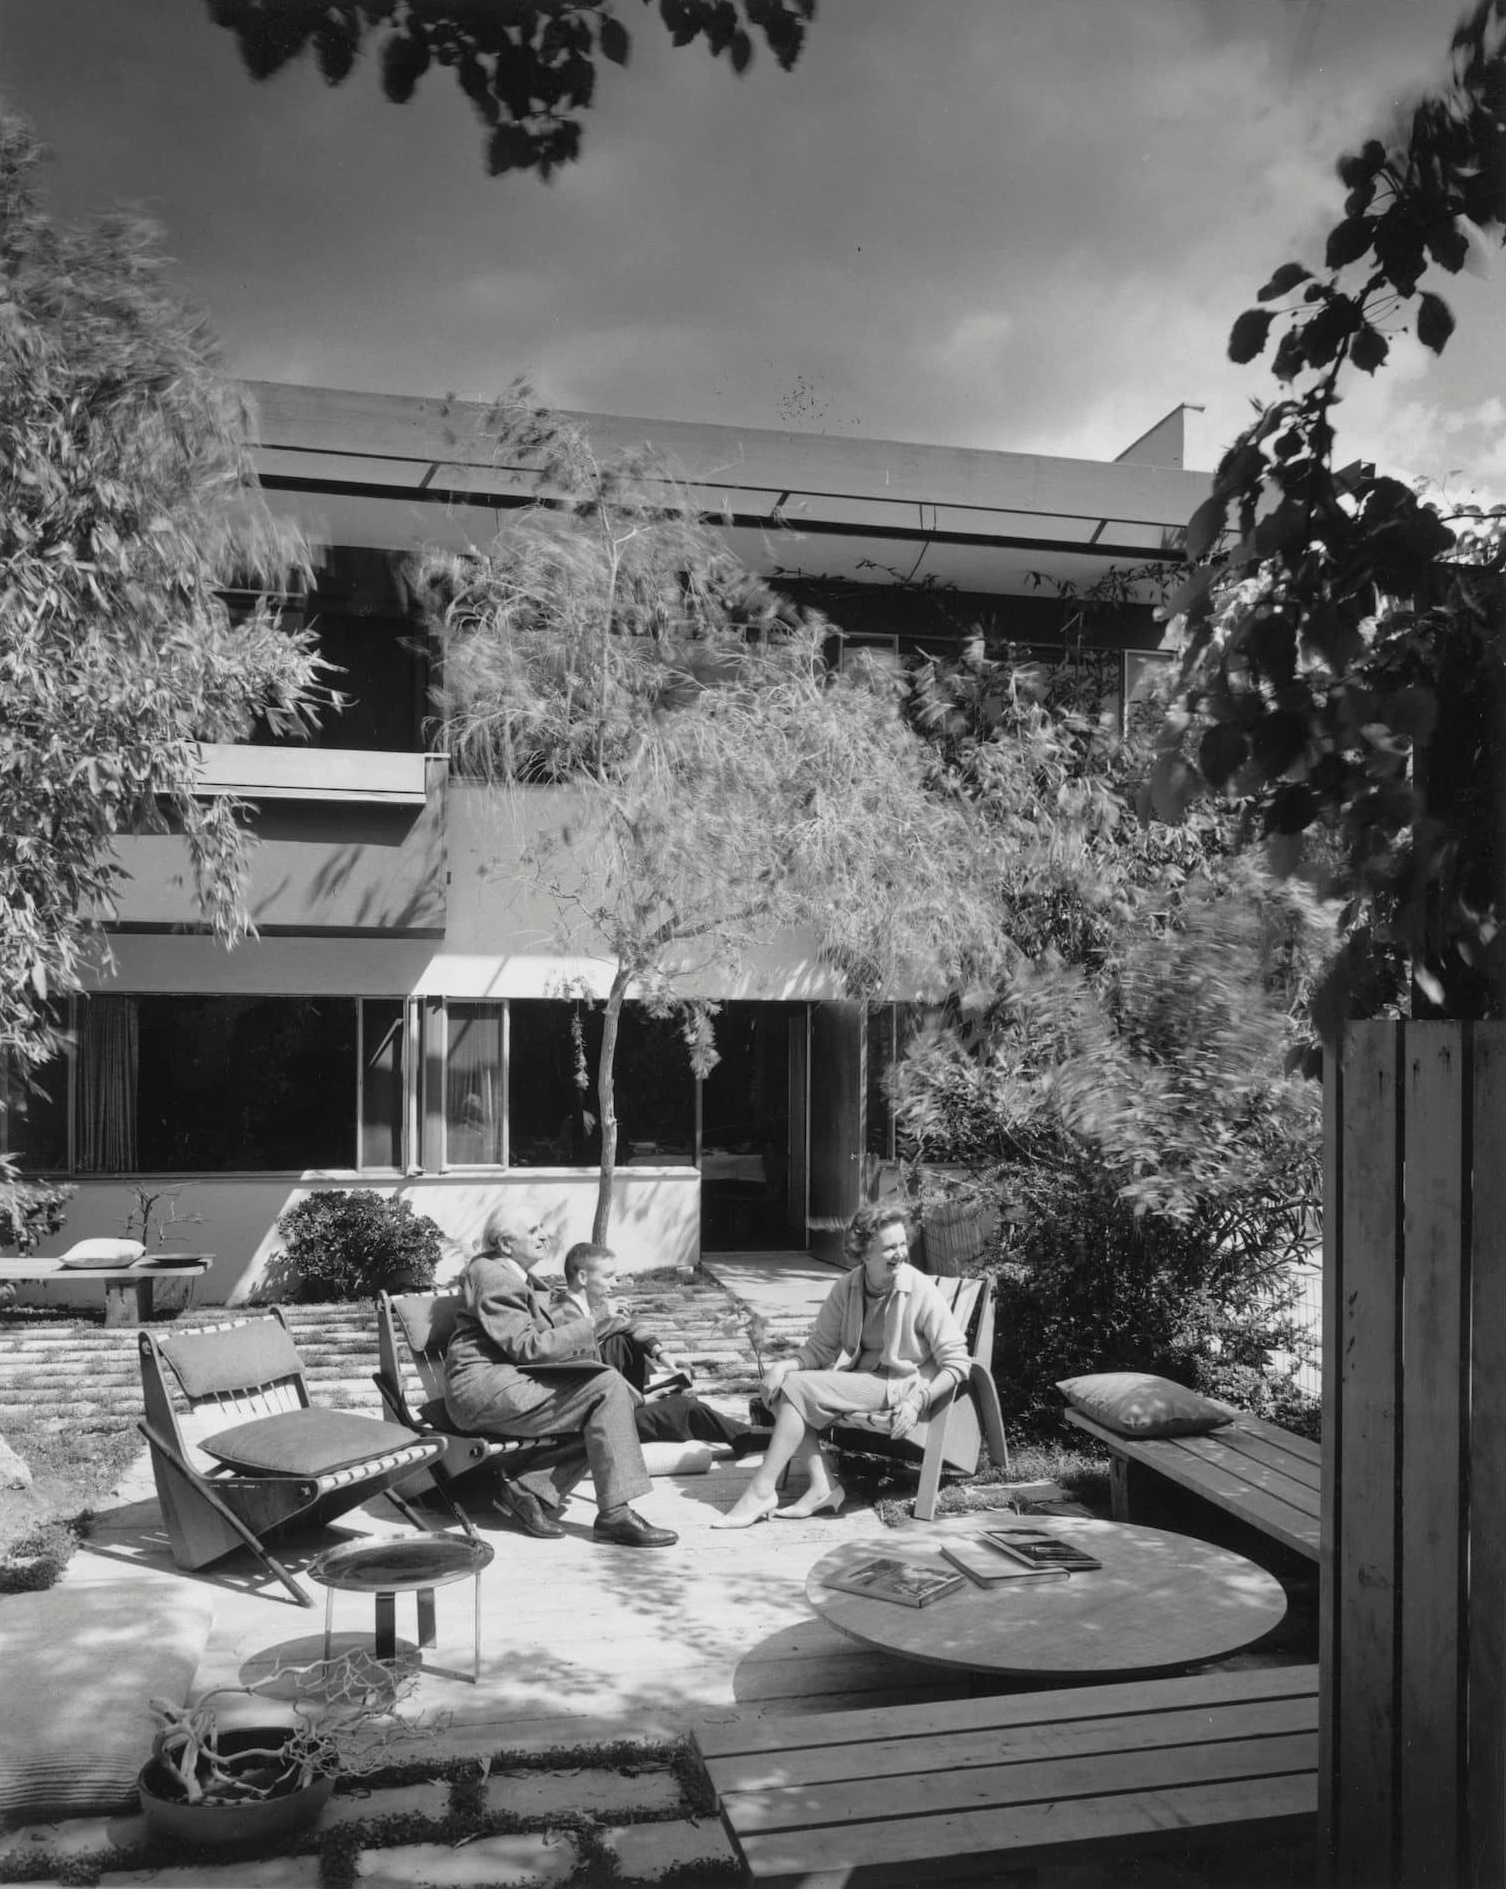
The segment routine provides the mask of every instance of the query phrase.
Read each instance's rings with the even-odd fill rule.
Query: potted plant
[[[339,1776],[359,1776],[381,1767],[395,1743],[419,1730],[418,1722],[401,1716],[395,1709],[417,1684],[417,1674],[400,1675],[360,1650],[298,1666],[281,1666],[252,1686],[215,1688],[192,1706],[176,1707],[155,1699],[151,1707],[162,1723],[137,1784],[148,1829],[175,1843],[223,1849],[272,1841],[315,1822]],[[252,1717],[249,1701],[281,1703],[283,1718]]]

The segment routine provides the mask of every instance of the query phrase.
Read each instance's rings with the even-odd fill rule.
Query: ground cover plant
[[[125,1413],[109,1413],[86,1419],[5,1415],[0,1435],[26,1466],[32,1478],[29,1488],[0,1490],[0,1594],[49,1587],[56,1581],[81,1540],[87,1537],[92,1512],[102,1506],[140,1452],[140,1439]]]

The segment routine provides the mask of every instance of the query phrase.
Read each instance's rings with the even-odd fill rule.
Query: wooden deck
[[[453,1741],[476,1750],[566,1742],[605,1735],[667,1736],[735,1712],[779,1715],[958,1697],[967,1693],[967,1677],[874,1654],[814,1617],[803,1592],[808,1567],[837,1542],[873,1533],[879,1525],[871,1509],[739,1531],[711,1531],[711,1515],[731,1507],[752,1471],[752,1463],[696,1475],[656,1478],[653,1492],[636,1506],[650,1519],[680,1532],[680,1545],[664,1552],[603,1548],[589,1539],[593,1508],[588,1489],[565,1510],[566,1539],[542,1542],[514,1532],[478,1506],[474,1519],[497,1554],[483,1577],[482,1676],[477,1687],[425,1676],[415,1703],[453,1715]],[[275,1661],[318,1657],[323,1612],[313,1616],[259,1578],[249,1553],[188,1575],[172,1566],[148,1477],[137,1476],[124,1493],[134,1498],[102,1517],[91,1544],[70,1563],[67,1580],[117,1580],[132,1567],[143,1581],[206,1584],[216,1596],[216,1620],[194,1690],[238,1682]],[[450,1667],[470,1666],[469,1586],[438,1594],[438,1645],[429,1658]],[[372,1630],[369,1597],[336,1595],[335,1634]],[[318,1549],[351,1537],[343,1524],[299,1542],[282,1557],[296,1575]],[[352,1532],[402,1532],[402,1523],[380,1501],[347,1517]],[[410,1603],[398,1598],[399,1641],[415,1633]]]

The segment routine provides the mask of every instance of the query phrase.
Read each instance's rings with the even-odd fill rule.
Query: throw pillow
[[[1230,1423],[1237,1413],[1234,1409],[1162,1377],[1140,1372],[1105,1372],[1059,1380],[1057,1386],[1070,1405],[1105,1429],[1129,1438],[1146,1439],[1204,1434]]]
[[[130,1266],[143,1256],[145,1249],[142,1242],[126,1238],[94,1237],[75,1242],[59,1259],[64,1267],[82,1269],[120,1267]]]
[[[421,1440],[406,1428],[354,1413],[306,1408],[255,1419],[202,1439],[199,1446],[205,1453],[241,1472],[318,1476],[386,1455]]]

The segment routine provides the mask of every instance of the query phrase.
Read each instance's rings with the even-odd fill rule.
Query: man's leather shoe
[[[772,1431],[765,1429],[749,1429],[732,1437],[730,1445],[733,1460],[740,1461],[752,1454],[760,1453],[766,1450],[771,1439]]]
[[[563,1538],[566,1531],[554,1518],[541,1500],[529,1490],[515,1485],[510,1485],[499,1490],[496,1498],[499,1509],[529,1535],[539,1538]]]
[[[593,1538],[599,1542],[632,1547],[665,1547],[673,1545],[679,1540],[676,1533],[666,1529],[654,1527],[629,1507],[621,1516],[609,1521],[598,1513],[593,1525]]]

